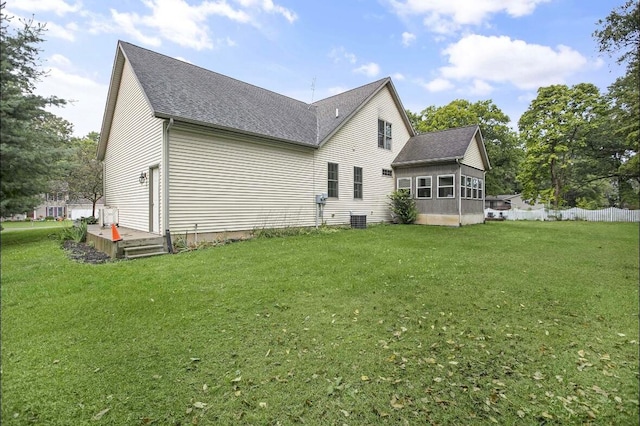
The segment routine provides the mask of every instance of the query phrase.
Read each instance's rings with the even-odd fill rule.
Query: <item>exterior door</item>
[[[161,234],[160,227],[160,190],[159,167],[152,167],[150,170],[150,183],[149,206],[150,210],[149,215],[150,219],[149,223],[150,233]]]

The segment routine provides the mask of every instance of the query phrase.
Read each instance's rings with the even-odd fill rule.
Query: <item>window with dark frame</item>
[[[354,199],[362,199],[363,197],[363,172],[361,167],[354,167]]]
[[[382,176],[385,176],[392,177],[393,173],[391,169],[382,169]]]
[[[328,197],[333,198],[338,198],[338,163],[328,163],[327,192]]]
[[[384,149],[391,150],[392,134],[392,124],[383,120],[378,119],[378,147]]]

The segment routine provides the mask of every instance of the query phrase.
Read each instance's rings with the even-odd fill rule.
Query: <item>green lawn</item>
[[[4,228],[2,232],[23,231],[27,230],[42,229],[59,228],[68,227],[73,225],[73,221],[69,220],[62,221],[5,221],[1,223],[2,227]]]
[[[94,265],[71,262],[46,230],[2,233],[2,424],[90,425],[101,424],[283,424],[638,424],[638,225],[577,222],[504,222],[458,228],[396,225],[249,241],[175,255]]]

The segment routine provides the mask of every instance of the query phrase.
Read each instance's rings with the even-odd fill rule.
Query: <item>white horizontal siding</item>
[[[170,153],[169,178],[171,231],[177,233],[194,231],[197,223],[198,232],[242,231],[266,228],[293,226],[313,226],[315,222],[315,204],[312,179],[313,161],[313,149],[286,145],[234,140],[209,133],[203,133],[176,126],[170,132]]]
[[[328,199],[324,213],[324,221],[328,224],[340,224],[349,223],[351,212],[367,214],[367,222],[389,221],[391,217],[388,205],[388,196],[395,188],[394,177],[382,176],[382,169],[391,169],[391,164],[410,136],[400,112],[396,106],[390,91],[385,87],[378,93],[328,141],[316,152],[315,179],[315,193],[327,193],[327,164],[330,162],[339,164],[339,197]],[[392,150],[378,148],[378,118],[392,123]],[[363,199],[353,199],[353,166],[363,168]]]
[[[471,142],[468,147],[461,162],[461,163],[474,168],[481,170],[485,170],[484,162],[483,161],[479,147],[480,141],[479,143],[477,135]]]
[[[149,185],[141,185],[138,180],[141,172],[149,173],[149,166],[161,164],[162,134],[162,120],[153,117],[151,109],[135,76],[128,63],[125,62],[116,103],[104,161],[105,167],[104,179],[105,183],[105,205],[118,209],[120,225],[134,229],[149,231]]]

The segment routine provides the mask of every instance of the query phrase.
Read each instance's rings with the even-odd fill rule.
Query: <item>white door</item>
[[[150,209],[151,223],[150,230],[152,233],[161,234],[160,225],[160,189],[159,168],[155,167],[150,170],[151,174],[150,203]]]

